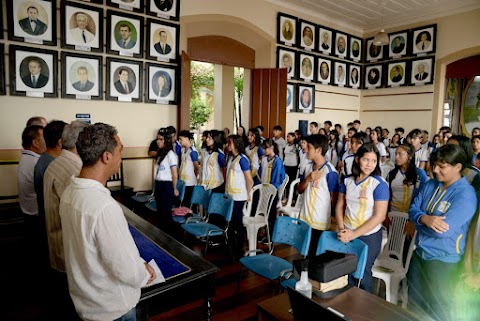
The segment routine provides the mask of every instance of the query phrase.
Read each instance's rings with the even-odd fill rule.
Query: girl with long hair
[[[261,142],[261,138],[260,133],[257,128],[251,128],[248,132],[247,139],[248,137],[248,144],[245,149],[247,155],[249,159],[251,168],[250,167],[252,177],[255,185],[260,184],[260,178],[259,174],[261,159],[264,155],[263,148],[260,146]]]
[[[372,143],[376,146],[379,151],[381,158],[381,163],[385,162],[387,158],[388,155],[386,151],[385,145],[383,145],[383,143],[379,141],[381,138],[381,134],[380,130],[376,128],[371,130],[369,136]]]
[[[395,160],[395,156],[396,150],[400,143],[400,135],[396,133],[396,134],[393,135],[390,143],[388,146],[388,150],[390,162]]]
[[[197,149],[193,146],[192,142],[194,138],[193,134],[186,130],[182,130],[178,135],[180,143],[182,147],[181,154],[181,158],[180,173],[179,175],[180,179],[184,181],[186,186],[185,191],[183,202],[184,206],[190,207],[190,201],[194,186],[197,185],[197,178],[199,171],[200,167],[199,162],[199,157]]]
[[[212,192],[224,193],[225,189],[224,180],[225,182],[225,175],[226,159],[223,150],[223,143],[222,139],[223,135],[219,130],[212,130],[208,132],[205,142],[206,146],[206,152],[202,161],[202,181],[201,185],[207,190],[212,190]]]

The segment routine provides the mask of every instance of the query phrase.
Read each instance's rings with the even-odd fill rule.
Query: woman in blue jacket
[[[421,315],[426,314],[436,320],[451,320],[452,300],[451,295],[454,291],[459,264],[464,252],[467,233],[469,225],[475,213],[477,201],[474,189],[462,175],[462,171],[470,161],[461,147],[456,145],[444,145],[432,156],[433,170],[435,177],[426,183],[414,200],[409,210],[409,216],[417,231],[416,249],[413,255],[408,274],[409,294],[409,307]]]

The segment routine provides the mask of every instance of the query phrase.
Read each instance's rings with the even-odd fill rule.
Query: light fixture
[[[388,45],[389,43],[389,38],[387,34],[384,29],[382,29],[374,36],[373,43],[374,45],[379,46]],[[381,25],[383,25],[384,9],[386,5],[386,0],[383,0],[382,3],[381,9],[382,7],[381,14]]]

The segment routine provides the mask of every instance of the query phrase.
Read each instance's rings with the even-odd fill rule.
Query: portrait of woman
[[[302,39],[304,44],[308,47],[312,46],[313,42],[313,32],[311,27],[307,26],[303,28],[302,35]]]
[[[359,72],[357,68],[352,68],[351,71],[350,79],[350,83],[352,86],[357,85],[358,85],[359,81]]]
[[[292,40],[294,32],[293,27],[293,26],[290,20],[285,20],[282,26],[282,34],[285,39],[285,40],[290,41]]]
[[[169,74],[164,71],[158,71],[154,76],[152,82],[152,87],[156,95],[160,97],[166,97],[170,94],[171,90],[171,78]]]
[[[329,80],[330,74],[330,69],[328,64],[326,61],[322,61],[320,65],[319,72],[320,78],[323,80]]]
[[[312,60],[309,58],[307,57],[302,59],[302,74],[307,78],[311,77],[313,68]]]

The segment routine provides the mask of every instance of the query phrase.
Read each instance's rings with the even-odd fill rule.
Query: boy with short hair
[[[284,156],[284,150],[287,144],[286,143],[285,139],[282,137],[283,129],[281,126],[277,125],[273,127],[273,135],[274,135],[273,139],[277,145],[279,153],[278,155],[283,162]]]
[[[318,127],[318,123],[316,122],[310,122],[309,128],[311,136],[312,135],[318,134],[319,129]]]
[[[263,136],[264,128],[262,125],[261,125],[259,125],[256,127],[259,132],[260,136],[260,140],[262,144],[265,139]]]

